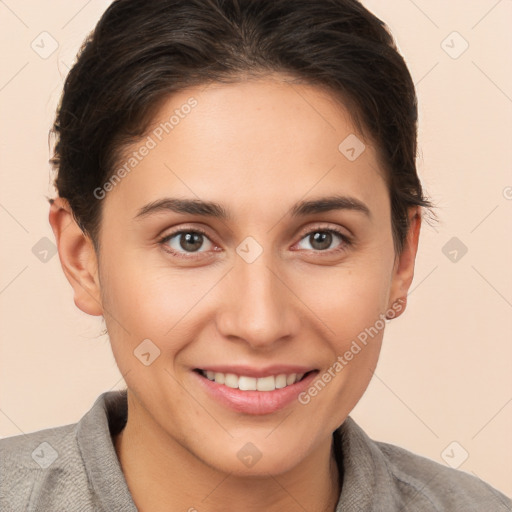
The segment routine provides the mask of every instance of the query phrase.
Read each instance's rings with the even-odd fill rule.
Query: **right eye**
[[[200,251],[206,240],[211,248],[215,247],[204,231],[195,228],[193,229],[183,229],[167,234],[158,241],[163,246],[164,250],[174,255],[181,257],[195,257],[194,252],[199,254],[209,251]]]

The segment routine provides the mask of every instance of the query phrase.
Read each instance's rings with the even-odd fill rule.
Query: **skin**
[[[413,275],[421,221],[420,210],[411,207],[409,235],[400,256],[394,253],[389,196],[374,146],[367,139],[365,151],[352,163],[337,148],[342,140],[357,132],[346,109],[328,93],[315,86],[287,84],[283,76],[189,89],[170,97],[159,110],[154,127],[193,96],[199,104],[104,198],[99,260],[90,240],[79,229],[65,200],[58,198],[50,209],[50,221],[56,237],[62,267],[73,288],[75,305],[88,314],[105,316],[113,352],[128,389],[128,423],[114,442],[133,499],[140,511],[184,511],[194,507],[199,511],[333,511],[339,498],[338,471],[332,455],[332,432],[341,425],[366,390],[378,361],[383,330],[368,343],[307,406],[295,401],[281,411],[259,416],[237,413],[214,401],[198,387],[192,369],[210,364],[246,364],[259,367],[277,363],[308,365],[324,373],[364,330],[371,325],[399,299],[405,300]],[[137,220],[133,218],[144,205],[165,196],[216,201],[233,215],[229,220],[166,211]],[[294,218],[289,214],[294,203],[335,194],[355,197],[369,208],[370,216],[355,210],[336,210]],[[180,246],[180,236],[166,243],[186,257],[171,256],[157,241],[174,230],[197,227],[208,232],[198,252],[188,252]],[[235,250],[248,235],[254,238],[264,251],[253,263],[246,263]],[[162,351],[150,366],[144,366],[133,352],[148,337]],[[349,246],[335,235],[324,250],[308,234],[336,227],[353,240]],[[236,453],[250,441],[263,455],[250,469],[240,462]]]

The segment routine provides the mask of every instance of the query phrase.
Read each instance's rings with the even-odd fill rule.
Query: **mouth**
[[[238,413],[253,415],[260,415],[271,414],[295,403],[295,407],[299,405],[298,395],[309,387],[319,372],[317,369],[311,370],[304,367],[289,367],[263,371],[258,371],[247,368],[228,371],[220,371],[221,368],[196,368],[191,372],[195,377],[200,389],[204,391],[208,398],[229,409]]]

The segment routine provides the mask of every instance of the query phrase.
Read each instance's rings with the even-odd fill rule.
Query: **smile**
[[[299,404],[298,395],[309,387],[318,374],[318,370],[310,370],[304,367],[297,367],[293,373],[292,368],[276,368],[262,371],[246,368],[237,368],[238,373],[232,373],[234,370],[221,372],[221,369],[228,370],[228,368],[202,369],[197,368],[191,372],[197,384],[210,399],[227,408],[242,414],[255,415],[271,414],[294,404]],[[254,375],[245,375],[250,372]]]

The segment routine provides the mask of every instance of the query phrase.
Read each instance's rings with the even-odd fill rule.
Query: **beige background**
[[[512,0],[364,0],[363,4],[388,23],[409,66],[417,86],[420,104],[420,175],[428,193],[438,205],[440,224],[423,230],[416,272],[405,315],[388,325],[379,366],[367,392],[352,414],[373,438],[402,446],[444,464],[449,463],[484,479],[507,494],[512,495],[512,354],[511,342],[512,282],[512,172],[512,77],[510,59],[512,48]],[[92,29],[109,2],[102,0],[17,1],[0,1],[2,59],[0,84],[1,128],[0,226],[2,238],[0,257],[0,437],[77,421],[102,391],[124,387],[105,336],[100,336],[102,319],[87,316],[75,307],[70,287],[62,273],[57,255],[41,253],[42,237],[54,240],[48,221],[48,206],[45,195],[53,195],[49,173],[47,136],[64,78],[84,37]],[[455,263],[451,245],[442,250],[453,236],[468,248],[466,255],[459,251]],[[43,53],[52,50],[52,37],[59,46],[49,57]],[[470,45],[457,59],[466,42]]]

